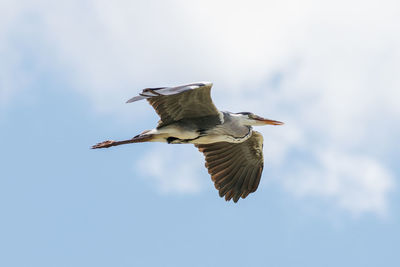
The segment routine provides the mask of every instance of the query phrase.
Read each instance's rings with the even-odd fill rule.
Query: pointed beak
[[[254,119],[258,121],[259,121],[264,124],[267,125],[281,125],[285,124],[283,122],[267,119],[261,117],[257,117],[257,118]]]

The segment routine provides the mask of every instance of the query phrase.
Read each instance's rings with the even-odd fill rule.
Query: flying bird
[[[139,95],[129,99],[126,103],[131,103],[145,98],[155,110],[160,117],[160,121],[155,129],[145,131],[129,140],[118,141],[108,140],[92,146],[93,149],[106,148],[130,143],[153,142],[162,142],[170,144],[194,144],[205,157],[205,165],[221,197],[225,196],[226,202],[232,199],[235,203],[241,198],[245,198],[251,193],[255,192],[259,184],[264,165],[263,156],[263,136],[258,132],[253,130],[252,126],[273,125],[282,125],[282,122],[266,119],[249,112],[242,112],[236,113],[220,111],[215,107],[210,94],[212,83],[206,82],[200,82],[174,87],[146,88]]]

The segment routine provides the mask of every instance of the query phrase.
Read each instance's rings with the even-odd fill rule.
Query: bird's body
[[[217,116],[209,116],[179,120],[179,121],[145,132],[145,134],[154,134],[155,138],[151,142],[164,142],[172,144],[207,144],[219,142],[240,143],[251,137],[252,129],[250,126],[245,126],[240,124],[240,117],[236,116],[232,113],[226,112],[221,112],[221,114]]]
[[[156,129],[147,130],[131,139],[122,141],[105,141],[94,146],[91,148],[105,148],[128,143],[151,142],[163,142],[171,144],[193,144],[206,156],[206,165],[221,196],[225,196],[226,201],[232,199],[237,202],[240,197],[244,198],[250,193],[256,190],[261,177],[263,166],[263,156],[262,152],[263,140],[262,135],[252,129],[252,127],[267,124],[278,125],[282,124],[281,122],[265,119],[248,112],[235,113],[227,112],[222,112],[216,109],[211,99],[210,92],[212,83],[195,83],[176,87],[146,88],[137,96],[127,101],[128,103],[140,100],[147,99],[161,118]]]

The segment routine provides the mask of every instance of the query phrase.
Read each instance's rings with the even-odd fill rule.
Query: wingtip
[[[140,96],[136,96],[132,98],[131,98],[124,103],[130,103],[138,101],[147,98],[143,96],[138,95]]]
[[[203,86],[211,87],[214,85],[212,84],[214,83],[210,82],[204,81],[206,82],[202,82],[200,83],[205,85]]]
[[[204,81],[198,81],[200,82],[195,82],[191,84],[186,85],[189,86],[204,87],[212,87],[213,85],[213,83],[212,82]]]

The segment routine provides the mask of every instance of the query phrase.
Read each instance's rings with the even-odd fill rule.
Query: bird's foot
[[[112,146],[114,146],[112,145],[116,142],[113,140],[107,140],[92,146],[91,148],[93,149],[104,148],[108,148]]]

